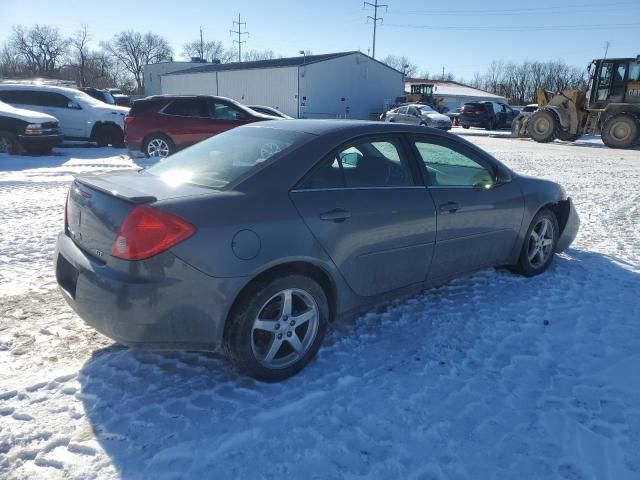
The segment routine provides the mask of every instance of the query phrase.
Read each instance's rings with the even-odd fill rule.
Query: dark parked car
[[[503,103],[493,102],[471,102],[463,104],[458,120],[458,124],[464,128],[475,127],[485,128],[489,130],[493,130],[503,128],[511,128],[511,124],[514,118],[518,115],[518,111]]]
[[[40,154],[49,153],[54,146],[62,142],[63,136],[57,119],[50,115],[24,109],[19,109],[0,101],[0,154],[19,154],[24,152]]]
[[[209,96],[152,96],[134,102],[129,113],[125,118],[125,141],[130,151],[142,151],[147,157],[165,157],[179,150],[212,136],[247,123],[276,118],[262,114],[228,98]]]
[[[127,107],[131,107],[131,100],[129,96],[117,88],[108,88],[107,91],[111,94],[115,101],[117,105]]]
[[[76,177],[69,192],[64,230],[57,239],[56,276],[66,300],[87,323],[120,343],[147,348],[222,350],[243,373],[274,382],[297,373],[317,353],[329,323],[340,316],[353,314],[398,295],[409,294],[479,269],[505,265],[528,277],[546,271],[556,254],[571,245],[579,226],[578,215],[562,187],[550,181],[517,175],[489,154],[457,136],[434,129],[411,125],[339,120],[294,120],[264,122],[236,128],[193,146],[145,170]]]
[[[101,89],[90,87],[78,88],[80,90],[94,98],[100,101],[110,105],[117,105],[117,104],[112,94],[106,89]]]
[[[248,107],[255,111],[263,114],[281,118],[284,119],[294,119],[290,115],[285,114],[277,109],[272,107],[259,105],[249,105]]]

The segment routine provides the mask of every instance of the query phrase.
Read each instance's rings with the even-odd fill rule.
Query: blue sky
[[[493,60],[517,61],[562,59],[579,67],[586,66],[590,59],[603,56],[605,40],[610,42],[608,57],[640,55],[640,0],[546,0],[515,2],[511,0],[460,0],[453,2],[438,2],[422,0],[379,0],[389,5],[388,10],[380,9],[384,22],[378,30],[376,58],[390,54],[405,55],[424,70],[440,72],[442,67],[460,77],[469,78],[477,71],[483,72]],[[230,28],[240,12],[250,33],[246,49],[271,49],[284,56],[296,55],[299,50],[308,49],[320,53],[361,49],[365,54],[371,46],[372,25],[366,23],[366,16],[373,13],[358,0],[234,0],[114,0],[102,1],[0,0],[0,42],[7,38],[13,24],[33,25],[37,23],[57,26],[63,34],[72,34],[83,22],[88,25],[96,44],[125,29],[150,30],[166,37],[173,45],[176,57],[180,56],[183,43],[198,37],[201,25],[207,38],[221,40],[231,46]]]

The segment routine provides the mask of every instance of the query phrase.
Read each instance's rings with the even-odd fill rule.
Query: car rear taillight
[[[69,195],[70,191],[68,191],[66,197],[64,207],[64,231],[67,232],[68,228],[68,207]]]
[[[133,123],[135,117],[129,115],[125,115],[124,119],[124,123],[128,125],[129,124]]]
[[[129,260],[141,260],[151,257],[169,249],[194,234],[196,230],[194,226],[180,218],[158,209],[144,205],[134,207],[127,216],[118,230],[110,252],[113,257]]]

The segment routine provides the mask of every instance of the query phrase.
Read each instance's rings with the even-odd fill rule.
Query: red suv
[[[217,134],[247,123],[275,119],[274,117],[258,113],[228,98],[209,96],[152,96],[134,102],[128,114],[124,119],[125,127],[125,141],[129,151],[141,151],[148,157],[165,157],[181,149]]]

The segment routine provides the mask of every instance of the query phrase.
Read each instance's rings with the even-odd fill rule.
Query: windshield
[[[105,91],[102,92],[104,97],[104,102],[111,105],[116,105],[116,102],[114,98],[110,92],[105,90]]]
[[[77,90],[79,91],[74,91],[72,94],[76,99],[91,105],[94,106],[104,106],[104,102],[100,102],[102,101],[98,100],[84,92]]]
[[[264,127],[241,127],[217,135],[179,152],[149,168],[147,172],[161,177],[169,184],[189,183],[219,189],[224,187],[257,166],[300,143],[311,134],[280,130]]]

